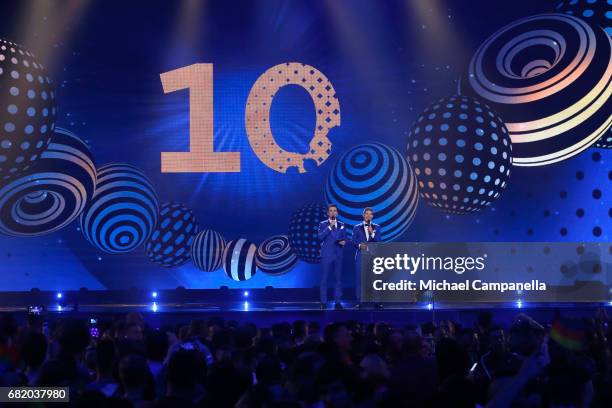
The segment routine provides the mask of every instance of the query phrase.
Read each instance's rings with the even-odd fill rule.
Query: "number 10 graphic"
[[[300,63],[286,63],[272,67],[259,77],[251,89],[247,100],[245,114],[245,125],[250,146],[261,161],[272,170],[284,173],[291,167],[297,167],[300,174],[306,172],[304,164],[306,160],[314,160],[318,167],[329,157],[332,145],[327,136],[331,129],[340,125],[340,106],[331,82],[316,68]],[[189,132],[190,148],[188,152],[161,152],[161,173],[240,172],[240,152],[214,152],[213,127],[213,64],[199,63],[160,74],[164,94],[185,89],[189,89]],[[285,85],[299,85],[310,94],[316,111],[316,122],[313,136],[309,143],[309,150],[305,153],[297,153],[284,150],[276,143],[270,125],[270,110],[274,96]]]

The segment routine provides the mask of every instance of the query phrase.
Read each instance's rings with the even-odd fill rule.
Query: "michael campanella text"
[[[436,280],[419,280],[417,282],[403,279],[398,282],[385,282],[378,280],[373,280],[373,289],[377,291],[383,291],[388,290],[393,291],[397,290],[402,291],[410,291],[417,290],[424,291],[428,290],[433,291],[466,291],[470,290],[481,291],[496,291],[500,292],[511,291],[546,291],[546,284],[537,280],[533,280],[525,282],[488,282],[480,280],[466,280],[458,282],[451,282],[444,280],[440,281]]]

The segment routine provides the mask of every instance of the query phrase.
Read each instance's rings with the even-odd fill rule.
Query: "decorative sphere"
[[[612,127],[611,127],[608,132],[603,135],[593,146],[599,148],[601,148],[612,149]]]
[[[572,15],[580,18],[593,25],[598,26],[605,30],[612,37],[612,1],[608,0],[566,0],[558,3],[556,7],[556,12]],[[593,146],[595,147],[612,149],[612,127],[610,127]]]
[[[98,174],[95,194],[81,215],[80,222],[82,231],[87,240],[99,250],[109,253],[127,253],[137,248],[149,239],[156,225],[159,211],[158,198],[151,183],[139,169],[127,164],[108,164],[98,169]]]
[[[572,15],[555,13],[538,15],[521,19],[502,28],[485,41],[473,56],[467,72],[461,83],[461,93],[478,97],[503,116],[514,146],[513,164],[519,166],[542,166],[570,158],[602,140],[608,140],[612,118],[612,101],[610,94],[612,87],[612,48],[609,35],[602,29]]]
[[[96,179],[96,169],[90,150],[79,138],[69,131],[58,127],[54,131],[50,145],[33,166],[3,184],[0,184],[0,233],[13,236],[37,236],[57,231],[74,221],[81,213],[94,194]]]
[[[572,15],[584,20],[593,25],[598,26],[605,30],[612,37],[612,2],[609,0],[565,0],[559,2],[556,6],[556,12]]]
[[[267,239],[260,244],[257,251],[257,257],[256,259],[257,267],[263,272],[270,275],[281,275],[290,271],[296,264],[298,260],[289,243],[289,238],[284,235],[276,235]]]
[[[446,212],[459,214],[478,211],[487,206],[497,199],[506,185],[510,175],[512,162],[512,147],[507,130],[501,118],[486,105],[471,97],[463,96],[454,96],[442,99],[425,109],[411,128],[407,148],[408,158],[414,168],[420,189],[420,196],[433,206]]]
[[[196,218],[191,210],[180,204],[174,203],[166,203],[161,206],[158,216],[158,221],[157,226],[146,244],[146,253],[150,260],[164,267],[176,267],[184,264],[191,259],[191,247],[195,237],[199,229]]]
[[[395,239],[403,234],[414,219],[418,202],[418,192],[416,178],[410,165],[400,153],[395,149],[379,143],[359,145],[344,153],[335,164],[328,178],[325,191],[326,201],[337,204],[340,220],[350,226],[356,225],[362,221],[363,208],[370,207],[374,210],[375,222],[379,224],[382,232],[381,241],[389,241]],[[349,239],[353,229],[348,228]]]
[[[235,281],[245,281],[250,279],[256,274],[256,256],[257,248],[255,244],[245,239],[237,239],[229,242],[226,246],[223,253],[223,265],[226,275],[231,279]]]
[[[223,253],[226,243],[222,235],[215,231],[207,229],[202,231],[197,234],[191,247],[192,251],[192,259],[195,266],[199,269],[206,272],[211,272],[221,268],[223,261]]]
[[[33,54],[15,43],[0,39],[0,184],[9,179],[16,177],[22,172],[28,170],[50,143],[56,115],[55,90],[44,66],[40,64]]]
[[[310,204],[303,207],[293,214],[289,224],[289,229],[288,236],[291,248],[293,249],[297,257],[302,260],[309,263],[319,263],[321,259],[320,256],[321,244],[318,238],[318,233],[319,223],[327,218],[327,211],[326,206],[319,204]]]

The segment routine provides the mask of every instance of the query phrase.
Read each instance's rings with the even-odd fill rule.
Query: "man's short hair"
[[[363,211],[363,215],[365,215],[366,212],[369,211],[373,213],[374,213],[373,209],[370,207],[365,207]]]
[[[331,203],[327,205],[327,210],[328,210],[333,207],[334,208],[338,209],[337,205],[333,203]]]

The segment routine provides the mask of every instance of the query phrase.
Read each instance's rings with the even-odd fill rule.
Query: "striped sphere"
[[[201,231],[197,234],[191,247],[192,260],[195,266],[199,269],[206,272],[211,272],[220,268],[223,263],[223,253],[226,243],[222,235],[215,231],[209,229]]]
[[[381,241],[390,241],[399,237],[407,230],[414,218],[419,198],[416,179],[411,167],[404,157],[395,149],[379,143],[357,145],[342,155],[335,164],[328,177],[325,190],[326,200],[338,206],[339,219],[349,226],[353,226],[362,221],[363,208],[368,207],[373,208],[376,223],[380,225],[382,232]],[[352,228],[347,228],[347,234],[352,235]]]
[[[290,271],[296,264],[298,260],[289,243],[289,238],[284,235],[277,235],[269,238],[262,242],[258,247],[256,260],[257,266],[262,272],[271,275],[281,275]]]
[[[126,253],[132,251],[140,246],[149,239],[157,223],[159,208],[158,198],[151,183],[140,170],[130,165],[113,163],[106,165],[98,169],[98,174],[95,194],[81,215],[80,222],[82,231],[87,240],[96,248],[107,253]]]
[[[565,0],[558,3],[556,7],[556,11],[561,13],[573,15],[580,18],[593,25],[599,26],[605,30],[612,37],[612,1],[608,0]],[[612,149],[612,126],[593,146],[595,147]]]
[[[296,255],[299,259],[309,263],[319,263],[321,259],[320,254],[321,244],[318,238],[318,230],[320,222],[327,219],[327,210],[326,206],[319,204],[308,204],[296,211],[290,219],[288,236],[290,245]]]
[[[96,168],[88,147],[74,134],[62,128],[55,128],[51,142],[33,167],[11,180],[0,186],[0,232],[7,235],[26,237],[46,234],[59,230],[75,220],[81,213],[94,194],[96,179]]]
[[[255,244],[245,239],[239,239],[228,242],[223,253],[223,265],[226,275],[231,279],[235,281],[245,281],[250,279],[256,274],[256,258],[257,248]]]
[[[185,264],[191,259],[191,247],[195,237],[199,229],[196,218],[192,210],[178,203],[166,203],[161,206],[158,218],[158,223],[150,238],[147,242],[145,247],[146,253],[150,260],[164,267],[172,268]]]
[[[55,88],[46,69],[30,51],[10,41],[0,39],[0,183],[19,176],[30,168],[41,156],[42,152],[46,150],[52,138],[55,124],[56,114]]]
[[[602,141],[606,141],[612,121],[612,43],[608,34],[600,27],[588,23],[584,20],[568,14],[554,13],[527,17],[507,25],[495,33],[483,43],[472,58],[469,68],[461,82],[461,93],[478,97],[504,118],[513,146],[513,166],[543,166],[567,159]]]

